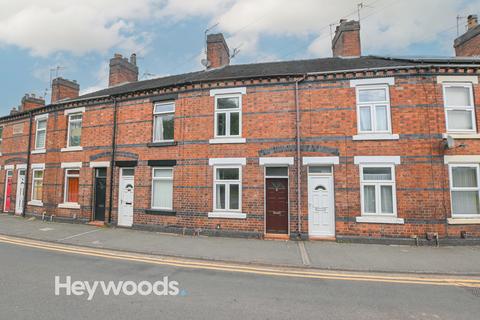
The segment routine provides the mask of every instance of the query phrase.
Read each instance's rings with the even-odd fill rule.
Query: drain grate
[[[466,290],[476,297],[480,298],[480,288],[478,287],[468,287],[470,288],[465,288]]]

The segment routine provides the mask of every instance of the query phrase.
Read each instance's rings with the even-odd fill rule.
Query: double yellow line
[[[52,243],[48,242],[5,236],[0,236],[0,243],[4,243],[21,246],[58,252],[98,257],[102,258],[127,261],[194,269],[198,269],[251,274],[272,276],[332,280],[374,282],[404,284],[447,286],[480,287],[480,278],[452,277],[442,277],[415,275],[402,276],[396,275],[383,275],[364,273],[318,271],[307,269],[302,269],[275,267],[252,266],[230,263],[200,261],[176,258],[153,256],[120,252],[100,249],[96,249]]]

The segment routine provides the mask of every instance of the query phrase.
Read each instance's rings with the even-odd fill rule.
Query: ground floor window
[[[361,169],[361,185],[362,207],[362,215],[396,215],[396,202],[395,171],[393,165],[387,165],[383,166],[375,165],[364,165],[360,167]]]
[[[173,207],[173,168],[152,168],[152,196],[151,205],[152,209],[156,209],[171,210]]]
[[[78,203],[79,199],[79,180],[80,170],[78,169],[67,169],[65,175],[65,190],[64,201],[67,203]]]
[[[471,217],[478,217],[480,214],[480,203],[479,199],[480,195],[479,180],[479,164],[463,164],[461,165],[450,165],[450,183],[451,197],[452,217],[462,217],[466,218]]]
[[[214,180],[214,209],[221,211],[223,210],[228,211],[240,211],[241,207],[241,167],[215,167]]]
[[[33,170],[32,180],[32,195],[31,200],[34,201],[42,201],[43,191],[43,170]]]

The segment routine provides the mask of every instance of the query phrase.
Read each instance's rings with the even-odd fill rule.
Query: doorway
[[[308,216],[309,236],[314,237],[323,237],[327,238],[335,236],[335,220],[334,197],[334,193],[333,174],[331,166],[323,166],[319,167],[309,167],[308,184]]]
[[[4,202],[3,211],[5,212],[9,212],[11,208],[11,198],[13,170],[8,170],[6,171],[5,182]]]
[[[19,215],[23,214],[24,201],[25,193],[25,185],[26,169],[18,169],[17,184],[16,196],[15,213]]]
[[[96,221],[105,221],[105,214],[106,194],[107,168],[95,168],[94,189],[94,208],[93,219]]]
[[[118,216],[118,225],[120,226],[131,227],[133,224],[134,193],[134,168],[121,168],[120,171],[119,195]]]
[[[265,167],[265,232],[268,234],[280,234],[289,235],[289,206],[288,173],[288,167]]]

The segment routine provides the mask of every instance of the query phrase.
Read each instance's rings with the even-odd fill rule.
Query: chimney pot
[[[134,82],[138,81],[138,68],[136,64],[136,55],[132,54],[129,62],[128,58],[123,58],[122,54],[115,54],[111,60],[110,58],[109,71],[109,87],[125,83]]]
[[[478,25],[478,16],[476,14],[472,14],[467,17],[467,21],[468,30],[470,30],[474,28]]]
[[[332,51],[334,57],[357,57],[361,56],[360,22],[354,20],[348,21],[345,19],[341,19],[339,26],[337,26],[334,37],[332,41]]]
[[[209,63],[207,69],[213,68],[217,68],[225,66],[230,64],[230,55],[228,46],[222,33],[216,34],[209,34],[207,37],[207,59]]]

